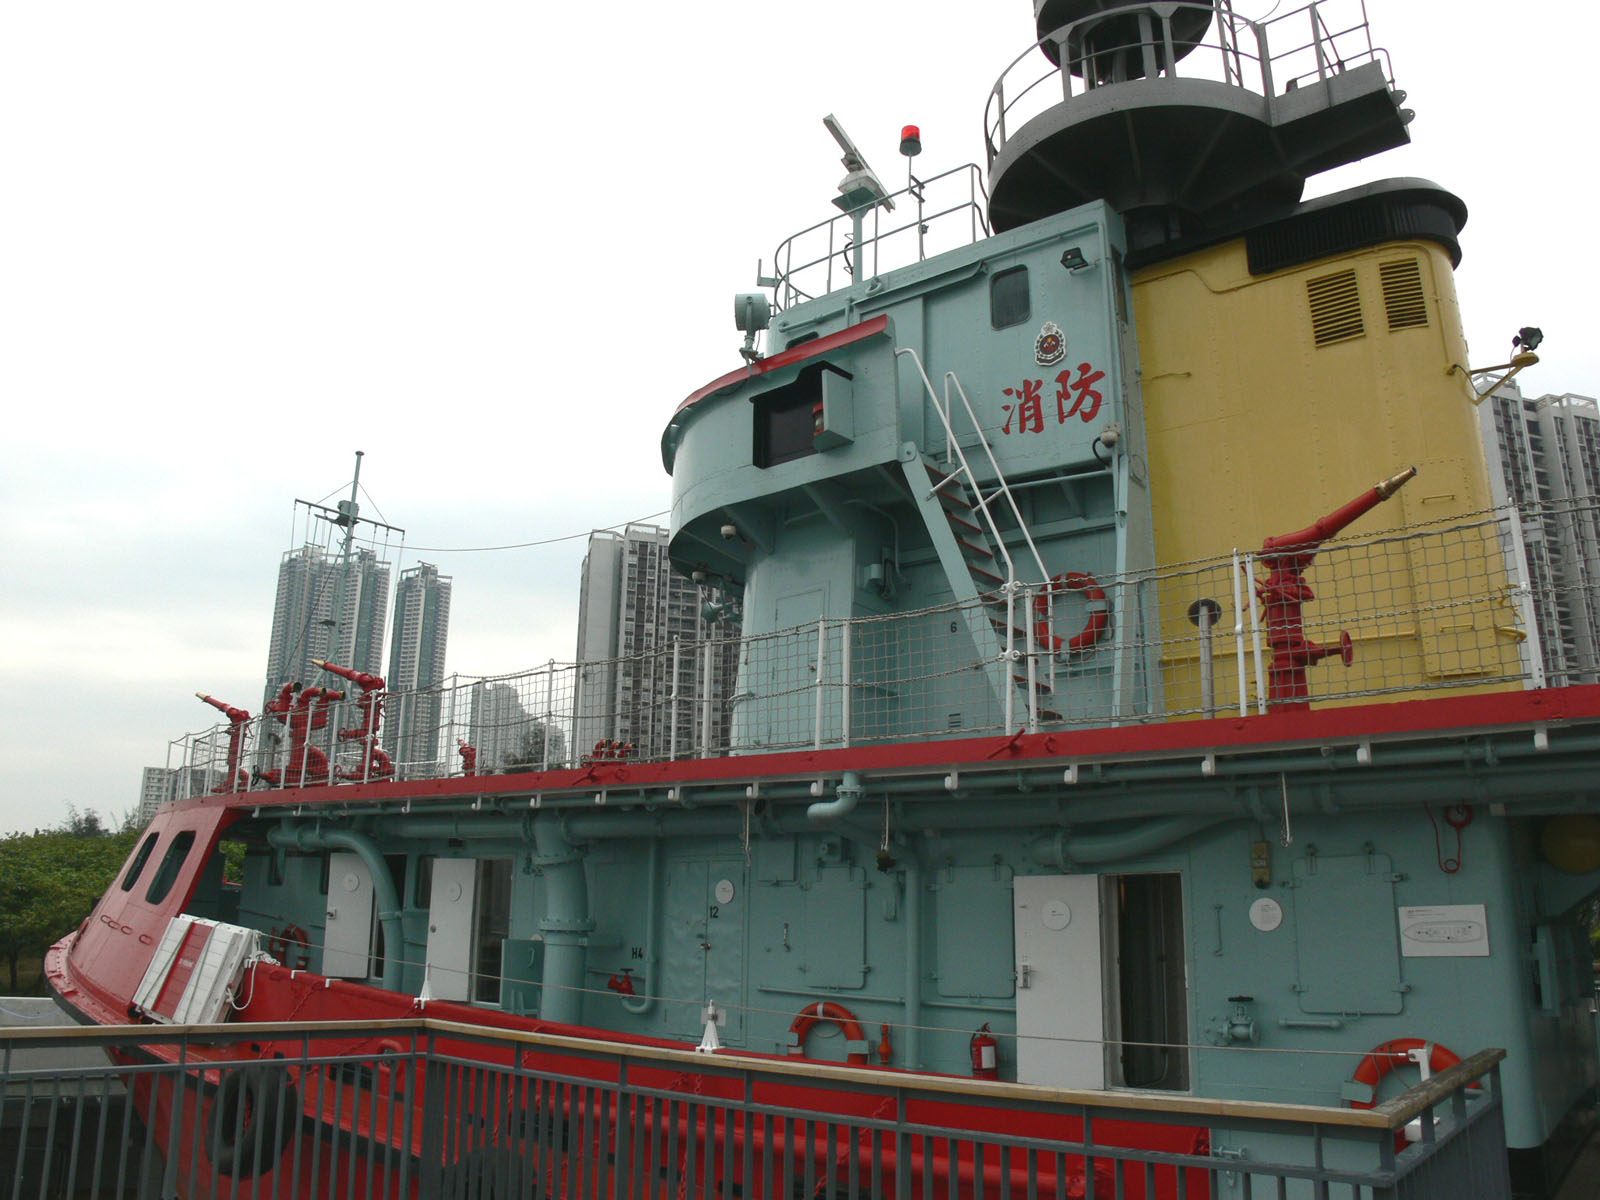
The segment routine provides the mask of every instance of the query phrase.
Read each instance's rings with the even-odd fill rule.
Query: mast
[[[361,517],[358,499],[360,473],[364,452],[358,450],[348,499],[341,499],[334,508],[304,500],[296,500],[318,517],[342,528],[343,533],[330,613],[321,623],[330,632],[326,652],[328,660],[339,662],[353,656],[357,630],[351,630],[352,643],[348,654],[342,643],[344,616],[347,599],[351,590],[357,526],[363,524],[404,536],[404,530],[381,521]]]
[[[350,591],[350,571],[355,529],[359,519],[358,489],[360,472],[364,451],[356,450],[355,465],[349,498],[338,503],[334,524],[342,526],[344,531],[340,562],[332,611],[331,632],[328,651],[331,659],[341,662],[347,662],[352,656],[345,653],[342,645],[341,628],[346,600]]]

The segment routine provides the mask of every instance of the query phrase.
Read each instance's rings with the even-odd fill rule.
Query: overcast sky
[[[556,538],[664,510],[669,492],[657,451],[662,425],[686,393],[738,363],[730,303],[784,236],[826,216],[842,167],[819,118],[834,111],[890,184],[903,180],[899,127],[922,125],[922,175],[982,157],[982,108],[997,74],[1033,40],[1029,0],[620,3],[146,3],[15,3],[0,9],[0,373],[7,421],[0,456],[0,831],[56,822],[70,802],[115,817],[136,803],[141,766],[164,763],[168,739],[208,723],[196,688],[256,708],[262,686],[277,562],[290,544],[292,501],[338,492],[364,449],[363,484],[388,520],[407,529],[406,565],[433,560],[456,581],[448,662],[462,673],[502,672],[573,655],[580,542],[489,555],[414,551]],[[1594,267],[1595,139],[1587,4],[1367,1],[1375,32],[1416,112],[1412,145],[1312,182],[1312,195],[1388,175],[1426,176],[1460,193],[1470,208],[1458,285],[1475,363],[1503,360],[1517,326],[1539,323],[1549,337],[1527,389],[1600,394]],[[1242,15],[1261,16],[1272,0],[1237,0]]]

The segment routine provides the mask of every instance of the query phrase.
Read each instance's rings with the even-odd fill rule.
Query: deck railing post
[[[1543,643],[1534,613],[1532,581],[1521,512],[1517,505],[1507,507],[1507,519],[1519,581],[1513,587],[1518,618],[1522,624],[1525,637],[1523,644],[1527,649],[1528,685],[1535,689],[1543,688],[1546,684],[1543,656]]]
[[[713,684],[714,640],[708,638],[702,648],[702,667],[698,684],[701,700],[701,722],[700,755],[703,759],[712,757],[713,731]]]
[[[1030,634],[1026,657],[1027,664],[1026,679],[1028,698],[1028,727],[1030,733],[1038,733],[1040,726],[1040,720],[1038,698],[1038,653]],[[1031,585],[1024,590],[1022,611],[1025,616],[1034,612],[1034,590]],[[1008,633],[1008,638],[1014,637],[1014,630]]]
[[[821,750],[823,743],[823,732],[826,678],[826,646],[827,622],[819,617],[818,626],[818,639],[815,674],[814,749]]]
[[[680,686],[681,637],[674,636],[672,646],[671,678],[669,692],[670,715],[669,724],[669,760],[676,760],[678,747]]]
[[[1234,627],[1239,715],[1243,717],[1248,715],[1248,703],[1246,681],[1245,616],[1242,583],[1242,566],[1239,552],[1236,547],[1232,552],[1231,561],[1232,565],[1231,576],[1234,610],[1236,615]]]
[[[841,744],[848,748],[851,744],[852,698],[852,623],[846,619],[841,625]]]
[[[555,659],[548,660],[545,694],[544,717],[544,728],[542,742],[541,770],[549,770],[551,762],[550,748],[553,719],[553,696],[555,665]]]
[[[1257,693],[1257,712],[1263,715],[1267,712],[1269,691],[1264,658],[1263,636],[1258,608],[1253,595],[1248,601],[1252,645]],[[1244,575],[1253,588],[1255,557],[1253,552],[1244,555]]]
[[[421,1123],[420,1171],[418,1181],[418,1200],[439,1200],[444,1194],[444,1155],[447,1147],[445,1139],[449,1115],[446,1110],[448,1084],[447,1065],[437,1060],[434,1034],[428,1034],[424,1072],[423,1107]]]

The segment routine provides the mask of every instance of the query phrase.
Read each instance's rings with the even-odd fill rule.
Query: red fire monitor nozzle
[[[1353,646],[1348,632],[1341,632],[1338,648],[1321,645],[1304,636],[1303,605],[1314,598],[1314,593],[1303,577],[1323,543],[1393,494],[1416,474],[1416,467],[1408,467],[1300,531],[1269,538],[1263,544],[1260,556],[1269,574],[1255,585],[1256,594],[1263,607],[1269,644],[1274,652],[1269,674],[1268,702],[1277,710],[1309,708],[1308,668],[1336,652],[1347,667],[1353,661]]]
[[[347,780],[364,781],[387,778],[394,773],[391,757],[377,743],[383,711],[383,691],[387,683],[382,676],[353,669],[324,660],[312,659],[314,665],[354,684],[361,690],[356,702],[359,720],[357,725],[339,729],[339,740],[359,742],[363,748],[361,766],[338,770],[339,777]]]
[[[230,705],[210,695],[196,691],[196,697],[222,712],[229,722],[229,731],[227,755],[227,776],[225,781],[214,786],[211,792],[219,794],[248,790],[248,775],[240,767],[244,734],[252,715],[249,711]]]

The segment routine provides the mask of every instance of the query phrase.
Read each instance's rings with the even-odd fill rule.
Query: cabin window
[[[1031,315],[1028,270],[1026,266],[1018,266],[997,273],[991,280],[991,325],[997,330],[1027,321]]]
[[[1320,347],[1364,336],[1365,332],[1356,273],[1353,268],[1336,273],[1308,280],[1306,285],[1315,346]]]
[[[127,891],[131,890],[152,854],[160,835],[152,833],[142,843],[133,857],[121,885],[122,890]]]
[[[474,986],[473,1000],[482,1003],[498,1004],[501,993],[502,946],[508,934],[511,902],[512,864],[511,859],[485,859],[478,862],[476,895],[477,899]]]
[[[1175,873],[1112,876],[1106,881],[1112,892],[1105,907],[1110,918],[1108,934],[1116,950],[1116,967],[1111,979],[1117,993],[1109,1007],[1119,1022],[1111,1065],[1112,1082],[1120,1086],[1181,1091],[1189,1086],[1186,970],[1181,877]]]
[[[818,416],[823,399],[823,372],[828,371],[846,374],[825,363],[815,363],[803,369],[793,383],[752,396],[751,401],[754,409],[752,462],[759,468],[766,468],[815,453]]]
[[[167,850],[145,896],[146,901],[151,904],[159,904],[165,899],[178,879],[187,856],[195,841],[195,832],[186,830],[176,836]]]

